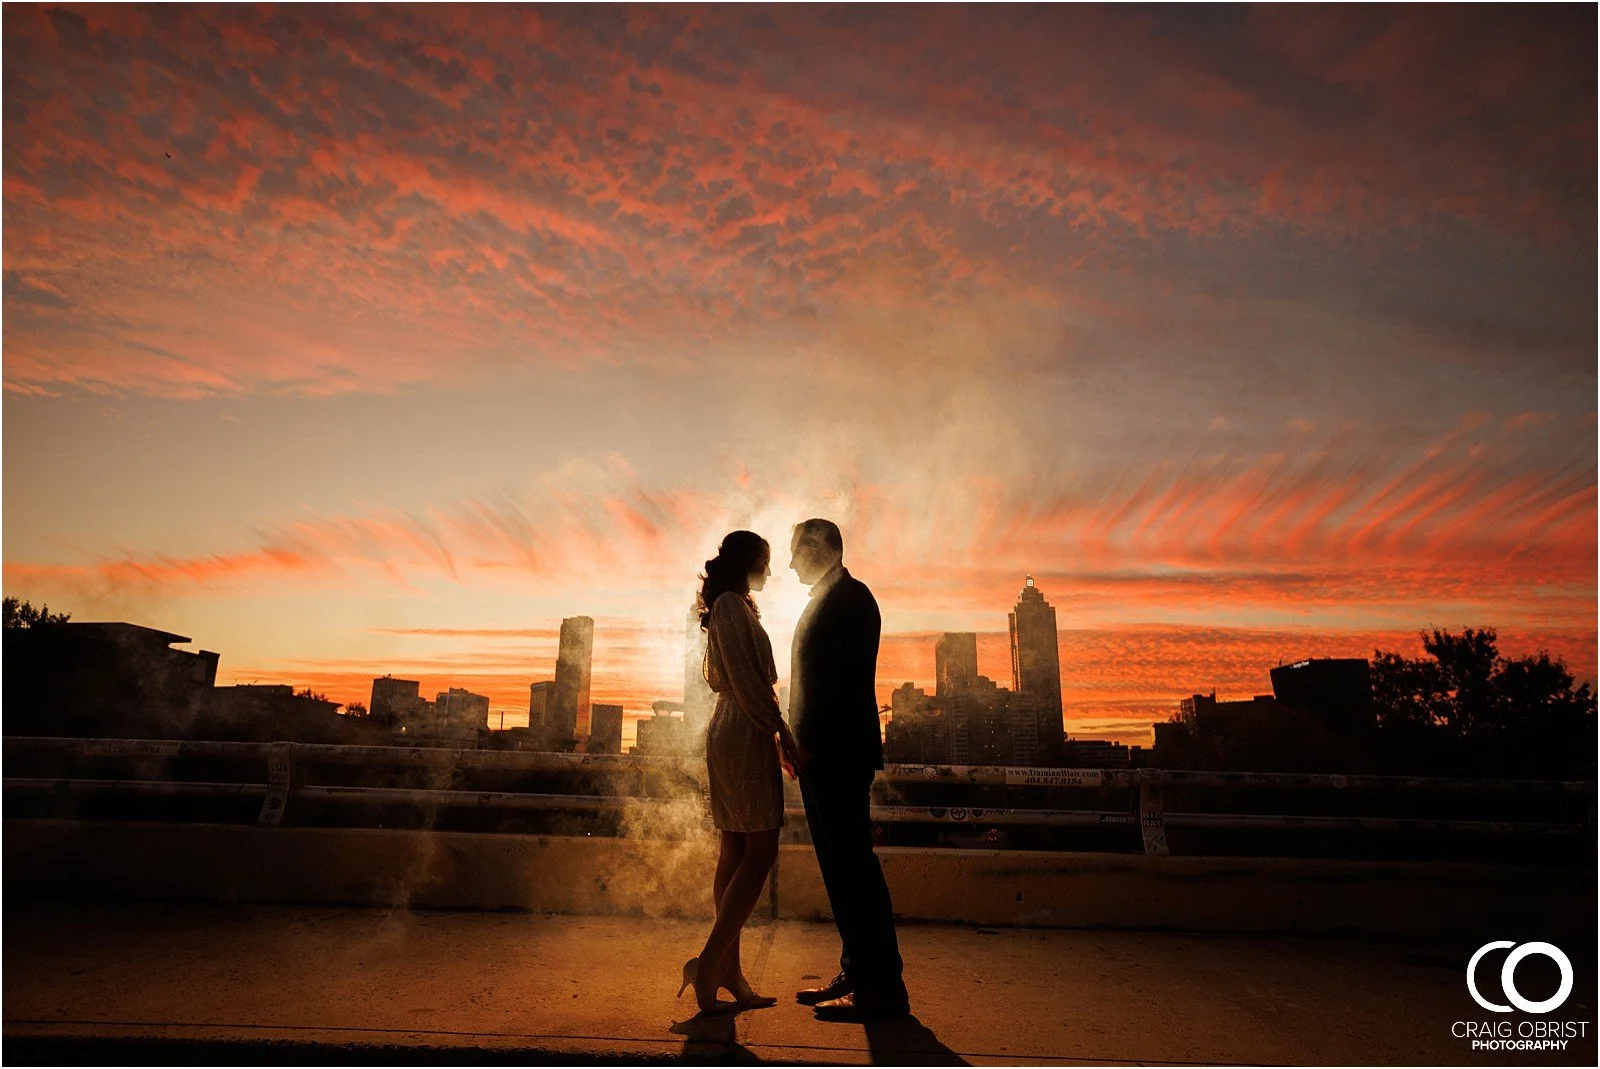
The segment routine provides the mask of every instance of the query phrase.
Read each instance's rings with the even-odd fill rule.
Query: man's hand
[[[810,751],[801,745],[791,735],[790,742],[792,753],[791,761],[797,774],[803,773],[813,756]]]

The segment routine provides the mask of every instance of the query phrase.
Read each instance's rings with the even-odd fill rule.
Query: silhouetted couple
[[[798,778],[812,841],[842,944],[839,974],[825,986],[798,991],[795,998],[825,1020],[860,1021],[909,1013],[889,894],[871,839],[870,790],[875,771],[883,767],[875,682],[881,616],[870,590],[843,567],[840,529],[829,520],[809,519],[792,529],[790,569],[811,589],[811,600],[796,626],[791,659],[789,723],[783,720],[773,691],[777,676],[771,645],[751,596],[770,578],[770,544],[751,531],[730,532],[706,567],[700,596],[701,624],[707,635],[706,678],[718,697],[706,738],[711,817],[721,836],[720,854],[713,885],[717,918],[699,956],[685,964],[681,989],[692,986],[700,1011],[708,1013],[769,1006],[777,1001],[754,993],[742,971],[739,937],[775,862],[784,812],[782,773]],[[735,1002],[718,1001],[718,988],[730,990]]]

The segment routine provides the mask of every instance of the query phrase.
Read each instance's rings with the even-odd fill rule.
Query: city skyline
[[[807,595],[783,567],[791,523],[820,514],[842,525],[848,566],[871,586],[884,612],[880,699],[902,681],[934,684],[930,636],[975,632],[980,673],[1009,680],[1003,612],[1025,572],[1053,593],[1068,729],[1136,742],[1188,692],[1263,693],[1281,660],[1417,652],[1420,629],[1493,626],[1514,655],[1545,649],[1596,681],[1594,12],[1585,9],[1267,8],[198,8],[9,6],[5,25],[4,591],[90,620],[135,620],[223,651],[221,683],[287,682],[357,701],[383,673],[489,696],[512,724],[556,648],[556,621],[584,613],[596,624],[591,701],[639,711],[680,690],[684,614],[702,564],[729,529],[762,532],[779,558],[760,605],[780,652]]]
[[[1127,745],[1149,746],[1155,740],[1154,725],[1172,719],[1192,696],[1206,690],[1221,701],[1249,701],[1253,695],[1279,690],[1280,671],[1311,662],[1355,657],[1365,664],[1373,651],[1339,650],[1339,644],[1294,634],[1298,647],[1275,646],[1275,659],[1238,664],[1200,661],[1157,666],[1170,675],[1187,672],[1197,683],[1165,686],[1158,697],[1132,699],[1128,715],[1103,719],[1082,714],[1082,707],[1106,701],[1103,697],[1074,697],[1073,682],[1080,684],[1094,665],[1076,658],[1098,648],[1082,641],[1082,636],[1058,633],[1057,649],[1073,653],[1061,661],[1077,670],[1057,668],[1063,682],[1063,734],[1080,740],[1100,738]],[[981,683],[992,688],[995,661],[1013,673],[1011,693],[1028,694],[1017,682],[1019,639],[1013,610],[1007,632],[956,632],[885,636],[893,655],[888,663],[880,656],[877,687],[881,708],[889,709],[896,691],[925,688],[929,699]],[[526,678],[568,674],[574,705],[593,675],[594,619],[582,616],[565,619],[550,634],[571,633],[570,658],[563,656],[559,642],[548,659],[552,669],[530,668],[483,697],[487,704],[484,715],[491,728],[543,727],[579,740],[589,737],[574,725],[564,733],[557,722],[569,719],[556,711],[557,679]],[[589,705],[622,710],[622,746],[634,745],[636,726],[668,706],[694,717],[697,701],[705,703],[698,715],[709,716],[711,692],[694,668],[704,649],[696,612],[691,611],[678,666],[683,698],[663,697],[668,690],[643,694],[630,688],[622,698],[609,691],[594,691]],[[392,668],[361,682],[364,689],[354,698],[340,692],[330,695],[339,706],[358,700],[379,720],[392,720],[394,700],[380,695],[395,692],[400,710],[417,701],[432,706],[418,695],[432,690],[432,682],[394,677]],[[1026,575],[1018,604],[1035,603],[1053,620],[1054,606],[1047,601],[1031,575]],[[1413,632],[1397,634],[1386,650],[1412,656],[1421,652],[1420,636]],[[273,680],[250,679],[250,684],[290,684],[315,690],[302,675]],[[927,672],[923,675],[885,676],[885,663]],[[217,665],[218,684],[243,684]],[[1270,641],[1291,635],[1264,636],[1251,648],[1264,653]],[[1233,672],[1245,685],[1229,687],[1215,683]],[[787,672],[781,670],[777,687],[782,705],[787,688]],[[1508,647],[1501,651],[1509,658],[1534,652]],[[448,683],[438,695],[473,689]],[[988,655],[979,655],[980,640]],[[515,702],[503,700],[514,692]],[[219,652],[208,654],[216,662]]]

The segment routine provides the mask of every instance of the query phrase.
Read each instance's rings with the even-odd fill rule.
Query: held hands
[[[811,758],[811,754],[795,740],[789,728],[785,725],[780,728],[778,735],[780,762],[785,773],[796,780]]]

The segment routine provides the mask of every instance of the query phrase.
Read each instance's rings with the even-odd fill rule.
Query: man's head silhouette
[[[802,583],[809,586],[814,584],[842,561],[842,536],[837,525],[827,519],[813,518],[794,525],[791,544],[792,556],[790,566]]]

